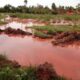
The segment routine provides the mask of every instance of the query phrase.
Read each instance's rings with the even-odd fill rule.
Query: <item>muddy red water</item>
[[[47,62],[52,63],[54,67],[58,74],[63,75],[68,78],[72,78],[74,80],[80,80],[80,49],[78,45],[78,47],[76,46],[61,47],[59,46],[57,47],[52,45],[50,41],[51,40],[42,40],[33,38],[30,36],[21,37],[19,36],[20,37],[15,36],[11,36],[11,37],[4,34],[3,34],[1,35],[0,36],[0,52],[1,54],[5,54],[7,55],[9,59],[18,61],[22,66],[26,66],[31,64],[34,65],[43,64],[41,63]]]

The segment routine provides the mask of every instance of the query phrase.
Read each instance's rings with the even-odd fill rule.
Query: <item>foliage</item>
[[[23,68],[13,68],[6,66],[8,67],[0,68],[0,80],[67,80],[63,77],[58,76],[54,69],[52,65],[48,63],[44,63],[44,64],[34,67],[35,66],[31,66]]]
[[[24,0],[25,5],[26,7],[27,1],[27,0]]]
[[[52,3],[52,12],[53,14],[57,14],[57,8],[55,4],[56,3]]]
[[[52,3],[52,8],[51,9],[47,6],[45,6],[45,7],[41,5],[33,6],[28,7],[26,6],[28,1],[26,0],[24,0],[24,4],[26,5],[22,6],[20,5],[17,7],[15,7],[9,4],[5,5],[4,7],[0,7],[0,12],[5,12],[12,13],[10,12],[14,13],[18,12],[23,13],[24,10],[26,14],[27,13],[40,14],[64,14],[68,12],[71,13],[75,13],[80,14],[80,8],[79,3],[76,8],[75,8],[71,6],[69,7],[70,6],[66,7],[62,6],[57,7],[55,3]]]

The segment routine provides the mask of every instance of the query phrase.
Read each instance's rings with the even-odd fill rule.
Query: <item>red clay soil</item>
[[[80,41],[80,32],[63,32],[59,34],[58,34],[54,37],[54,41],[51,42],[55,45],[66,44],[73,44],[75,42]]]
[[[19,29],[15,30],[17,29],[13,29],[9,27],[9,28],[4,29],[6,30],[1,30],[0,28],[0,33],[10,34],[17,35],[32,35],[32,33],[23,31],[24,30]]]
[[[52,65],[46,62],[46,63],[43,64],[38,66],[36,69],[36,72],[37,80],[51,80],[52,78],[58,78],[59,77],[54,69]],[[55,80],[56,80],[57,79],[55,79]]]

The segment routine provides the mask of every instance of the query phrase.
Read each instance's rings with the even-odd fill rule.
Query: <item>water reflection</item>
[[[13,29],[20,29],[24,31],[32,33],[32,30],[30,26],[27,26],[28,23],[21,23],[14,21],[11,22],[5,25],[0,26],[0,29],[3,30],[4,30],[9,27]]]

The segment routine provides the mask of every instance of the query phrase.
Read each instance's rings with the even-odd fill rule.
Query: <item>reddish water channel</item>
[[[51,40],[44,40],[33,38],[31,37],[33,36],[11,36],[11,35],[9,36],[4,34],[0,34],[0,54],[5,54],[7,55],[9,59],[14,60],[15,60],[21,64],[22,66],[26,66],[32,64],[30,65],[35,65],[42,64],[46,62],[48,62],[52,64],[53,64],[54,67],[58,74],[62,75],[66,77],[71,78],[74,80],[80,80],[80,47],[78,46],[72,45],[74,46],[69,46],[63,47],[57,46],[57,47],[52,45]],[[10,27],[16,29],[20,28],[21,29],[25,31],[28,31],[31,32],[31,29],[27,29],[27,30],[24,28],[28,25],[26,24],[19,23],[13,22],[12,22],[4,26],[2,26],[0,27],[1,29],[5,29],[6,27]]]
[[[26,66],[31,64],[33,65],[37,65],[41,63],[47,62],[52,63],[54,67],[58,74],[63,75],[69,78],[73,78],[73,80],[80,80],[80,49],[78,45],[78,47],[76,46],[61,47],[59,46],[57,47],[52,45],[50,41],[51,40],[44,40],[33,38],[30,36],[21,37],[19,36],[10,36],[3,34],[1,34],[0,37],[0,54],[5,54],[7,55],[9,59],[18,61],[22,66]]]

